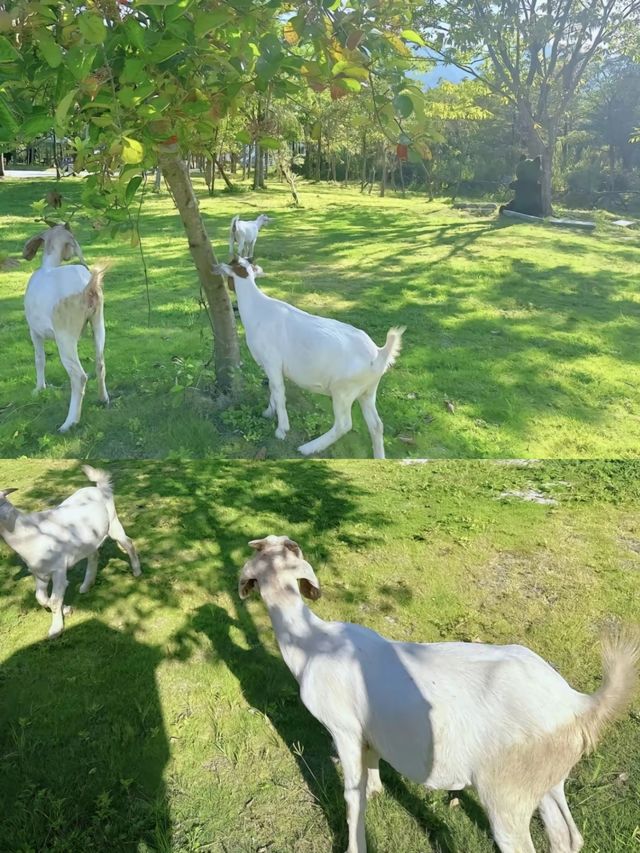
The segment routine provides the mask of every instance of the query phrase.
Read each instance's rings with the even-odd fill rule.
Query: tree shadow
[[[130,634],[114,630],[94,619],[69,629],[56,642],[42,641],[17,651],[0,667],[0,850],[98,850],[139,851],[145,844],[155,850],[168,836],[170,821],[162,772],[170,755],[154,673],[162,657],[159,650],[136,641]]]

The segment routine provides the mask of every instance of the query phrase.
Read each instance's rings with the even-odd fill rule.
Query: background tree
[[[444,62],[456,65],[472,76],[483,80],[490,89],[506,98],[515,109],[520,132],[531,156],[542,156],[544,169],[543,202],[545,213],[551,213],[551,185],[557,139],[565,116],[570,109],[591,63],[607,52],[615,51],[624,39],[634,37],[640,22],[640,0],[550,0],[542,4],[537,0],[501,0],[497,4],[486,0],[453,0],[444,4],[431,5],[422,9],[422,29],[431,48]]]

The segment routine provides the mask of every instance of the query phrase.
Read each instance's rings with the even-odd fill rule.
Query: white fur
[[[269,297],[256,286],[255,277],[263,274],[262,268],[240,258],[230,265],[220,264],[215,269],[220,275],[231,276],[237,296],[239,312],[245,329],[247,344],[254,359],[264,370],[269,380],[270,402],[264,413],[265,418],[277,415],[276,437],[283,439],[290,428],[286,406],[284,379],[288,378],[301,388],[332,397],[335,421],[333,426],[327,433],[297,448],[304,455],[321,452],[352,429],[351,408],[357,399],[370,432],[374,458],[384,458],[383,425],[376,408],[376,394],[381,377],[399,354],[404,328],[390,328],[384,347],[378,347],[364,331],[339,321],[309,314],[283,301]]]
[[[320,594],[318,579],[296,543],[285,537],[270,536],[250,543],[259,552],[242,569],[238,593],[244,599],[256,585],[267,607],[283,659],[299,683],[302,702],[333,736],[343,769],[349,831],[348,853],[366,853],[364,814],[367,795],[382,789],[378,766],[381,757],[401,773],[430,789],[457,790],[474,785],[489,818],[495,840],[502,853],[535,853],[528,828],[532,814],[538,806],[554,853],[578,853],[583,842],[564,797],[564,780],[587,747],[592,748],[609,719],[626,705],[635,682],[640,646],[637,634],[613,636],[605,644],[605,674],[601,688],[591,696],[576,692],[549,664],[528,648],[457,642],[422,644],[391,641],[360,625],[322,621],[303,603],[300,592],[315,600]]]
[[[13,489],[0,491],[0,534],[6,542],[25,562],[29,570],[35,577],[37,602],[52,611],[52,620],[49,637],[59,636],[64,626],[64,616],[71,610],[64,606],[64,595],[67,584],[67,571],[82,559],[87,558],[87,570],[79,592],[86,593],[95,581],[98,564],[98,550],[107,537],[114,538],[128,554],[134,576],[141,574],[139,559],[134,544],[125,533],[116,511],[110,478],[106,472],[83,466],[86,475],[97,486],[81,488],[55,508],[33,513],[24,513],[12,505],[7,496]],[[52,593],[48,593],[49,582],[52,582]]]
[[[87,322],[91,322],[94,337],[96,357],[96,370],[99,388],[99,400],[109,403],[105,380],[105,367],[104,356],[105,334],[102,289],[103,267],[91,271],[82,265],[61,265],[75,254],[83,261],[82,250],[66,226],[57,225],[28,241],[24,250],[24,256],[31,259],[42,245],[43,251],[42,265],[30,276],[25,295],[25,312],[35,352],[36,378],[36,392],[45,388],[45,359],[44,340],[50,338],[55,339],[62,363],[69,376],[71,387],[71,396],[67,418],[58,430],[65,432],[80,420],[82,403],[87,377],[78,356],[78,340]]]
[[[255,220],[247,221],[241,220],[238,215],[233,217],[230,228],[229,253],[231,257],[236,257],[236,251],[233,245],[237,244],[237,254],[243,257],[253,258],[255,246],[260,229],[272,220],[265,214],[261,214]]]

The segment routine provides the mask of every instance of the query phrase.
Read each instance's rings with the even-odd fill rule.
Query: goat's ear
[[[230,266],[224,263],[217,263],[219,264],[214,264],[213,269],[214,274],[218,275],[222,277],[228,276],[232,276],[233,272]]]
[[[265,275],[263,268],[260,266],[252,263],[252,267],[254,276],[254,278],[260,277]]]
[[[28,240],[23,249],[23,257],[28,260],[30,260],[34,258],[37,252],[43,244],[44,240],[43,233]]]
[[[320,598],[321,594],[320,585],[313,569],[307,561],[301,560],[299,565],[296,570],[296,574],[299,584],[300,591],[303,596],[314,601]]]
[[[249,541],[249,546],[257,551],[261,551],[269,544],[269,540],[266,538],[261,539],[257,539]]]
[[[18,488],[9,488],[4,490],[0,490],[0,500],[6,499],[10,494],[18,490],[16,489]]]
[[[69,233],[73,233],[72,232],[69,221],[64,223],[64,227]]]

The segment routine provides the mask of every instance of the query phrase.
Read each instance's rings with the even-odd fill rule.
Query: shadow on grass
[[[155,849],[168,832],[169,820],[162,772],[170,754],[153,672],[162,658],[158,649],[137,642],[125,632],[116,631],[94,619],[69,629],[54,643],[45,640],[15,652],[0,668],[0,850],[54,850],[138,851],[144,843]]]

